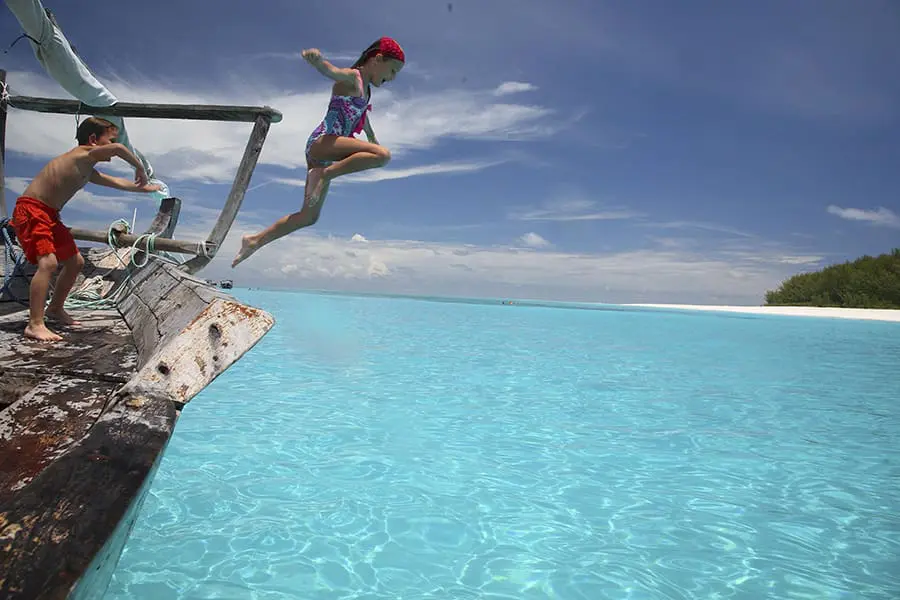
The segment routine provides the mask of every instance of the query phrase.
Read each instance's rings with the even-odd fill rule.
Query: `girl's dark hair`
[[[364,64],[370,57],[377,53],[380,46],[380,40],[377,40],[364,50],[360,56],[352,66],[351,68],[358,68]]]

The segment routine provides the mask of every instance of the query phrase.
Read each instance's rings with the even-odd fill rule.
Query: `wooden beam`
[[[145,233],[152,233],[162,238],[172,238],[180,214],[181,200],[175,197],[169,197],[161,200],[159,209],[153,221]]]
[[[186,254],[198,254],[202,256],[201,243],[208,253],[212,254],[214,249],[208,242],[195,242],[156,237],[153,242],[155,249],[165,251]],[[108,243],[108,232],[70,228],[71,235],[78,240]],[[113,233],[114,240],[118,246],[132,245],[143,235],[126,234],[122,226],[113,226]],[[138,245],[138,249],[145,249],[147,240],[143,239]]]
[[[171,197],[161,200],[158,211],[153,221],[144,234],[153,234],[158,239],[162,238],[171,239],[179,217],[181,204],[181,200],[174,197]],[[134,254],[134,262],[140,264],[146,261],[146,253],[139,250]],[[119,233],[124,233],[124,227],[117,227]],[[139,244],[138,248],[146,248],[146,244]]]
[[[0,68],[0,218],[7,218],[10,214],[8,211],[5,196],[5,137],[7,113],[6,112],[7,104],[3,99],[2,93],[6,90],[6,71]]]
[[[111,115],[122,117],[168,119],[201,120],[242,122],[253,122],[260,118],[264,118],[271,122],[280,122],[283,118],[281,112],[267,106],[258,107],[252,106],[171,104],[156,104],[119,102],[111,106],[101,107],[92,107],[75,100],[21,96],[10,96],[8,105],[17,109],[37,112],[62,114]]]
[[[257,118],[240,163],[229,195],[216,223],[207,239],[214,249],[213,253],[205,256],[199,254],[184,263],[183,268],[190,273],[195,273],[208,264],[221,245],[228,233],[239,210],[253,173],[270,127],[270,121],[261,115]]]

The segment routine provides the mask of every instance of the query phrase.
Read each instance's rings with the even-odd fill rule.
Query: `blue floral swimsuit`
[[[351,137],[362,131],[366,120],[366,114],[371,107],[367,98],[358,96],[338,95],[332,95],[324,119],[313,131],[308,139],[306,146],[306,155],[307,165],[314,164],[326,166],[332,161],[318,161],[310,156],[310,147],[316,140],[325,135],[331,135]],[[362,84],[361,76],[357,70],[357,76]]]

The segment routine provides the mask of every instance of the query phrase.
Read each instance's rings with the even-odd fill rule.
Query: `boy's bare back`
[[[91,146],[77,146],[71,150],[52,159],[34,178],[22,195],[37,199],[54,208],[59,210],[81,189],[90,181],[96,162],[90,155]]]

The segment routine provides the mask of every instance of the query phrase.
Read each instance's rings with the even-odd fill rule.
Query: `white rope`
[[[129,256],[128,262],[124,262],[118,251],[123,248],[116,245],[113,234],[116,225],[124,225],[126,235],[130,232],[130,225],[125,219],[119,219],[109,225],[107,236],[107,244],[123,268],[128,269],[130,264],[139,269],[147,265],[151,258],[179,266],[181,262],[154,253],[155,248],[154,241],[158,234],[151,233],[141,234],[131,245],[128,252]],[[102,291],[105,278],[113,269],[112,267],[106,274],[95,276],[86,280],[78,290],[73,292],[68,296],[64,305],[68,309],[87,309],[110,308],[114,307],[126,288],[131,282],[132,273],[128,274],[111,297],[102,297]],[[140,253],[144,253],[144,259],[139,261],[135,257]],[[138,248],[142,240],[146,240],[143,248]]]
[[[4,81],[5,82],[0,82],[0,105],[2,105],[4,111],[6,111],[6,106],[9,105],[10,95],[8,85],[8,83]]]

